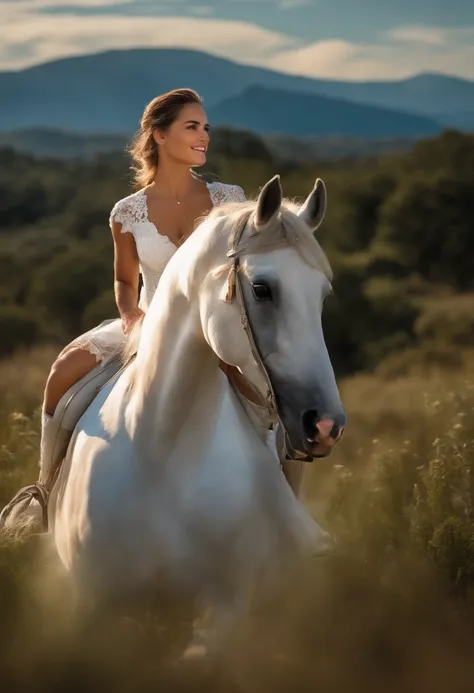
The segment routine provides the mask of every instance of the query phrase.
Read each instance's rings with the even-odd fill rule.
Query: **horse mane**
[[[275,248],[289,245],[295,248],[306,263],[322,272],[328,280],[332,281],[332,270],[326,255],[311,230],[304,221],[297,216],[301,205],[288,198],[283,199],[279,213],[261,230],[256,230],[253,220],[257,205],[257,198],[239,202],[233,202],[214,207],[207,215],[199,219],[198,225],[205,220],[217,219],[216,231],[229,239],[229,251],[233,251],[240,256],[247,254],[268,251]],[[122,352],[122,359],[126,364],[136,353],[140,337],[142,323],[144,316],[140,316],[126,340]],[[244,221],[247,221],[246,230],[236,246],[236,236]],[[230,270],[232,258],[216,270],[222,272]]]

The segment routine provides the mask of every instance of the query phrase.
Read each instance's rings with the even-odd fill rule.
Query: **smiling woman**
[[[136,181],[139,186],[147,186],[154,182],[160,162],[162,170],[168,167],[172,160],[183,163],[188,171],[189,166],[201,166],[206,163],[206,154],[209,141],[209,126],[202,104],[202,99],[193,89],[180,89],[158,96],[147,105],[141,120],[141,126],[131,150],[132,156],[136,163]]]
[[[109,217],[114,246],[115,297],[120,318],[108,320],[77,338],[63,349],[53,365],[46,384],[43,406],[40,481],[49,491],[68,445],[70,435],[61,429],[63,403],[70,388],[95,368],[100,369],[112,360],[121,358],[127,337],[148,309],[164,269],[176,251],[194,231],[198,221],[214,207],[229,202],[241,202],[246,199],[241,187],[215,182],[209,184],[192,170],[206,163],[206,154],[210,139],[208,121],[199,94],[190,89],[177,89],[154,98],[145,108],[137,135],[131,148],[137,191],[116,203]],[[139,293],[140,274],[144,285]]]

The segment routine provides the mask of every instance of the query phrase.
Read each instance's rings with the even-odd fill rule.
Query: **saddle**
[[[119,356],[99,364],[81,379],[67,390],[59,402],[47,428],[43,431],[42,450],[42,472],[40,481],[50,492],[62,462],[66,454],[69,443],[79,420],[103,388],[120,372],[124,370],[131,363],[124,364]]]

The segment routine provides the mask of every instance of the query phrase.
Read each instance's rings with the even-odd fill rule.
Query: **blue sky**
[[[17,69],[60,57],[95,52],[112,48],[163,46],[187,47],[202,50],[238,61],[309,76],[351,79],[387,79],[403,77],[422,71],[440,72],[474,79],[474,1],[467,0],[345,0],[0,0],[0,69]]]

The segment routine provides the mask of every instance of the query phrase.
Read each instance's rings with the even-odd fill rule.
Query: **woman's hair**
[[[132,169],[135,173],[135,182],[138,187],[144,187],[152,183],[158,166],[158,146],[154,139],[153,134],[154,128],[165,132],[178,117],[182,108],[186,105],[191,104],[202,105],[202,98],[193,89],[183,88],[165,93],[153,99],[145,108],[141,121],[140,128],[129,150],[133,160]]]

